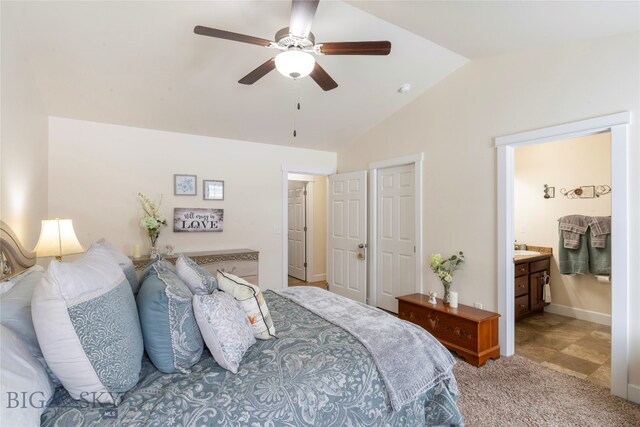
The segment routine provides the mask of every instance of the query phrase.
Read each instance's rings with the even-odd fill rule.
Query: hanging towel
[[[590,228],[591,244],[594,248],[605,248],[606,246],[607,235],[610,235],[611,231],[611,216],[597,216],[595,217],[588,217],[588,224]]]
[[[559,228],[559,242],[558,251],[559,269],[561,274],[589,274],[589,250],[587,240],[587,234],[578,234],[579,238],[578,249],[569,249],[565,247],[564,234],[563,230]]]
[[[543,277],[544,284],[543,287],[543,299],[545,303],[550,303],[552,302],[551,298],[550,281],[550,275],[546,274]]]
[[[611,275],[611,234],[605,234],[605,243],[604,248],[595,247],[591,233],[588,233],[589,243],[588,242],[589,262],[589,268],[592,274],[603,275]]]
[[[583,215],[567,215],[569,216],[564,216],[559,219],[559,228],[563,233],[564,248],[571,249],[576,249],[580,248],[581,238],[586,232],[588,225],[587,217]]]

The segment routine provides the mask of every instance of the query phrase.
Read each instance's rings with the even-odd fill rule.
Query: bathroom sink
[[[540,255],[541,253],[536,251],[522,250],[514,250],[514,256],[533,256]]]

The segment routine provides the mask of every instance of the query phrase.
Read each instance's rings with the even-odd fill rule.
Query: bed
[[[190,373],[164,374],[156,369],[145,354],[139,380],[135,387],[124,394],[119,405],[100,405],[72,399],[63,387],[58,387],[40,418],[43,426],[85,425],[90,426],[191,426],[210,425],[233,426],[334,426],[351,425],[360,426],[401,425],[406,426],[463,425],[462,417],[456,405],[457,389],[451,370],[436,383],[399,408],[392,408],[384,380],[369,350],[353,335],[281,294],[267,290],[264,294],[277,330],[277,339],[259,340],[245,355],[236,375],[220,367],[206,350]],[[19,245],[13,234],[2,224],[3,233],[0,240],[3,266],[7,266],[6,275],[12,275],[34,263],[35,259]],[[408,356],[398,352],[398,363]],[[16,253],[22,253],[25,257],[16,257]]]

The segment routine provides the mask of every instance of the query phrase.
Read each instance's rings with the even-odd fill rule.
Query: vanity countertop
[[[539,252],[539,254],[533,255],[517,255],[513,257],[514,263],[516,263],[540,260],[548,258],[552,256],[552,247],[540,247],[538,246],[526,245],[526,250],[531,251]]]

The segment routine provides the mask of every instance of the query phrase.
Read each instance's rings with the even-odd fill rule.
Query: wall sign
[[[174,208],[174,232],[222,232],[224,220],[224,209],[194,208]]]

